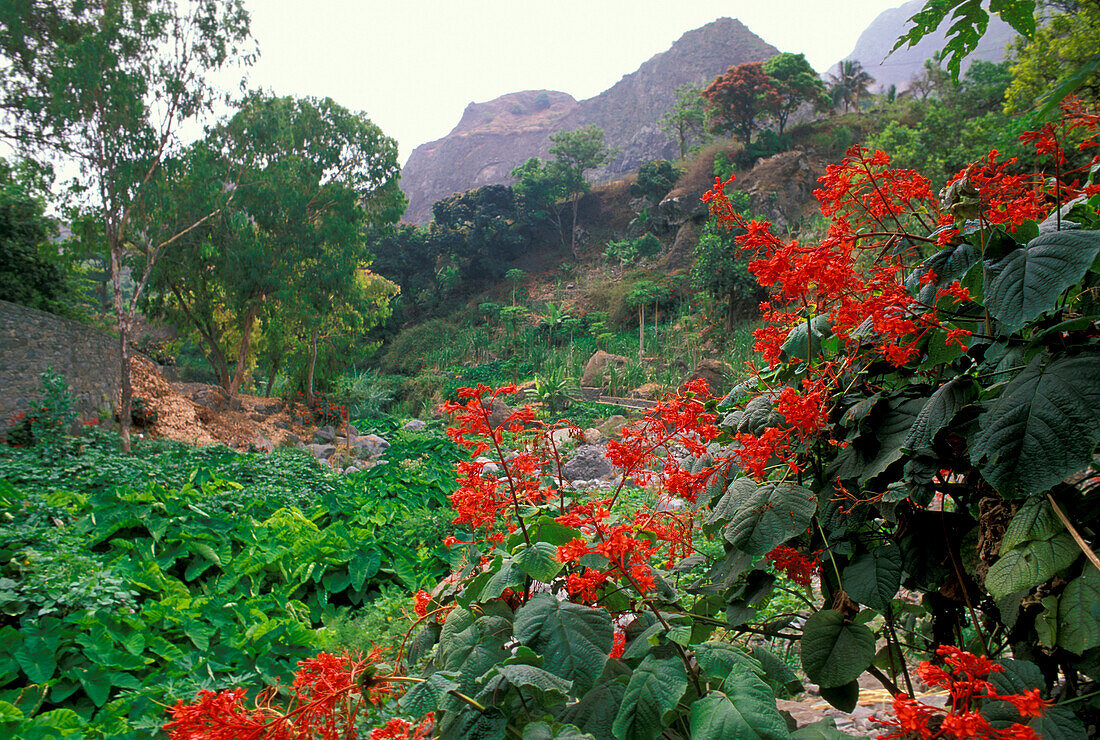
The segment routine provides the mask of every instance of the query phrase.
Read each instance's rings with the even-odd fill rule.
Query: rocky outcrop
[[[739,179],[735,186],[748,194],[750,201],[750,212],[756,217],[771,221],[774,233],[781,234],[798,227],[800,222],[818,213],[819,205],[813,193],[818,186],[818,178],[825,174],[826,165],[823,161],[805,152],[796,150],[781,153],[759,160],[751,170]]]
[[[420,224],[430,219],[432,203],[446,196],[485,185],[510,182],[510,170],[534,156],[547,157],[550,133],[593,125],[604,129],[607,143],[620,152],[607,166],[591,174],[593,182],[607,182],[633,171],[646,161],[679,155],[671,138],[660,130],[660,120],[673,103],[675,89],[683,84],[705,84],[732,65],[765,59],[779,52],[735,19],[723,18],[684,34],[670,49],[653,57],[603,93],[579,103],[566,93],[542,90],[513,93],[485,103],[470,103],[457,126],[446,137],[415,148],[402,172],[401,187],[410,200],[403,220]]]
[[[907,89],[912,78],[923,71],[924,62],[944,47],[947,29],[951,24],[946,20],[936,32],[927,36],[912,48],[900,48],[891,55],[890,51],[898,38],[910,28],[909,19],[925,6],[925,0],[910,0],[899,7],[886,10],[877,16],[859,37],[852,52],[844,58],[858,61],[875,80],[870,90],[880,92],[895,84],[899,91]],[[964,59],[961,66],[963,71],[975,60],[1001,62],[1006,56],[1005,47],[1016,35],[1015,30],[995,15],[990,17],[988,29],[979,42],[976,50]],[[831,71],[837,70],[835,64]]]

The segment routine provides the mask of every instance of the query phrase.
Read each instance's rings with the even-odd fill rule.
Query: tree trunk
[[[119,334],[120,360],[120,399],[119,408],[120,430],[120,444],[123,454],[129,454],[131,450],[130,430],[131,426],[132,388],[129,359],[129,350],[130,318],[124,306],[122,293],[121,280],[122,243],[120,237],[112,227],[107,226],[107,236],[110,252],[110,278],[112,285],[116,321]]]
[[[579,195],[574,195],[573,204],[573,215],[571,235],[571,251],[574,257],[577,258],[576,239],[576,234],[578,214],[578,207],[580,196]]]
[[[306,398],[307,404],[312,405],[314,401],[314,380],[315,366],[318,348],[318,334],[316,329],[312,329],[310,336],[310,342],[309,346],[310,352],[310,358],[307,375],[306,388]]]
[[[229,386],[225,390],[230,398],[236,395],[247,373],[247,362],[250,349],[251,332],[259,311],[259,301],[249,307],[242,325],[242,335],[239,347],[235,372]]]
[[[270,369],[269,376],[265,389],[264,397],[270,398],[277,373],[281,365],[281,358],[273,363]]]
[[[644,304],[639,306],[639,362],[642,362],[644,355]]]

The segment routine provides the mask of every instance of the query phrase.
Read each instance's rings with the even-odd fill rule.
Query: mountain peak
[[[673,104],[676,88],[684,84],[705,84],[734,65],[762,60],[779,53],[736,19],[723,17],[683,34],[668,50],[657,54],[601,94],[579,102],[564,92],[537,90],[510,93],[490,101],[468,104],[458,124],[446,137],[417,147],[411,154],[402,174],[401,187],[410,199],[404,220],[421,224],[430,218],[432,203],[446,196],[485,185],[510,182],[510,170],[534,156],[547,157],[552,133],[596,124],[605,131],[606,143],[620,152],[614,161],[592,175],[596,181],[607,181],[633,171],[646,161],[678,156],[671,138],[660,130],[660,120]]]

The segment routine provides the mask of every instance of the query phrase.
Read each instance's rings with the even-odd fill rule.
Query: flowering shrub
[[[831,224],[821,244],[807,245],[773,235],[768,223],[746,219],[728,204],[723,180],[705,197],[720,225],[735,230],[759,282],[771,290],[748,379],[723,399],[711,399],[704,383],[689,384],[625,428],[606,450],[622,479],[612,492],[585,494],[565,484],[553,431],[524,407],[503,414],[497,401],[515,388],[468,388],[444,408],[456,419],[450,437],[470,451],[452,500],[459,534],[447,539],[457,567],[447,582],[415,597],[416,626],[376,680],[413,683],[395,705],[405,718],[373,732],[410,733],[427,714],[438,737],[786,738],[791,735],[773,697],[800,685],[786,664],[762,645],[736,645],[733,636],[757,634],[797,642],[803,669],[825,699],[846,711],[854,707],[862,674],[870,673],[897,697],[882,738],[1083,737],[1089,690],[1100,640],[1100,564],[1088,542],[1100,525],[1083,492],[1096,482],[1090,468],[1100,436],[1100,240],[1097,187],[1081,173],[1057,171],[1052,179],[1022,177],[995,153],[961,172],[937,198],[919,173],[891,168],[888,156],[855,147],[822,178],[818,197]],[[821,597],[802,620],[759,621],[758,609],[777,586],[774,569]],[[1096,142],[1098,118],[1071,102],[1063,125],[1032,136],[1041,154],[1061,151],[1065,131],[1084,149]],[[949,706],[939,710],[917,700],[916,679],[948,692]],[[629,483],[659,492],[651,506],[624,507],[622,492]],[[939,655],[946,668],[925,661],[911,677],[904,654]],[[924,597],[919,605],[898,600],[901,587]],[[1067,198],[1076,199],[1050,219],[1036,222]],[[817,725],[814,737],[840,737],[834,729]],[[1010,649],[1013,660],[990,661]]]

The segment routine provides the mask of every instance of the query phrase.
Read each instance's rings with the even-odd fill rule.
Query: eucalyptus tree
[[[78,167],[77,185],[85,200],[100,212],[109,255],[115,318],[119,334],[121,365],[121,434],[123,450],[128,451],[132,388],[129,367],[129,342],[138,302],[155,263],[192,223],[171,234],[149,227],[146,196],[154,188],[162,162],[179,147],[179,127],[208,113],[221,96],[212,84],[212,72],[252,59],[248,15],[241,0],[9,0],[0,4],[0,114],[3,120],[2,133],[24,155],[70,161]],[[134,291],[124,297],[122,272],[133,255],[144,256],[144,269],[134,275]]]

